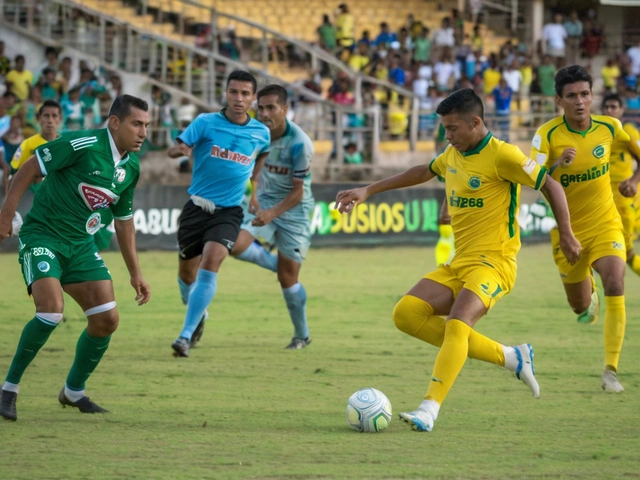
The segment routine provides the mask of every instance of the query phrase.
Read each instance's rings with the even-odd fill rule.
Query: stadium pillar
[[[542,37],[543,24],[544,16],[544,0],[534,0],[531,3],[531,13],[530,18],[533,20],[527,24],[531,25],[531,32],[529,36],[532,40],[533,51],[538,53],[538,43]]]

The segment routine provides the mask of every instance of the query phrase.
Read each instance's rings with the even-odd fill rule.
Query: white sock
[[[85,390],[79,391],[75,391],[70,389],[65,385],[64,391],[64,395],[72,402],[76,402],[78,401],[85,396]]]
[[[436,420],[439,412],[440,406],[435,400],[423,400],[421,404],[418,409],[426,411],[431,415],[434,421]]]
[[[515,349],[514,347],[506,346],[502,346],[505,359],[505,368],[512,372],[516,371],[518,365],[518,361]]]
[[[5,381],[2,387],[2,390],[10,392],[19,393],[19,385],[15,384]]]

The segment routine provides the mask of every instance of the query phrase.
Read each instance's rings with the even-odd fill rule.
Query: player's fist
[[[336,197],[335,208],[341,213],[349,213],[358,205],[368,198],[367,188],[365,187],[358,188],[339,192]]]
[[[621,182],[618,187],[619,191],[623,196],[632,198],[636,196],[637,192],[637,185],[629,180],[624,180],[626,181]]]
[[[580,243],[574,235],[571,233],[569,234],[561,235],[560,242],[560,247],[567,260],[570,265],[577,263],[581,256],[581,250],[582,248]]]
[[[561,155],[562,164],[567,166],[571,164],[574,160],[577,153],[576,149],[572,147],[569,147],[565,149]]]
[[[12,219],[8,217],[0,212],[0,243],[6,238],[11,236],[13,229],[12,223]]]

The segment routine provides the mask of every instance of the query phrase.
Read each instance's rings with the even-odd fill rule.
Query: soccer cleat
[[[587,310],[578,316],[577,319],[578,323],[585,324],[593,324],[597,323],[599,317],[600,307],[600,303],[598,294],[596,290],[593,290],[591,297],[591,302]]]
[[[411,425],[412,430],[423,432],[431,432],[435,420],[430,412],[426,410],[418,408],[418,410],[410,412],[403,412],[399,414],[400,419]]]
[[[540,397],[540,389],[537,381],[535,377],[534,358],[534,352],[532,346],[529,344],[523,344],[518,346],[514,347],[518,363],[515,373],[517,378],[519,379],[529,387],[535,399]]]
[[[88,413],[92,414],[97,413],[109,413],[108,410],[101,407],[94,402],[90,400],[90,398],[84,395],[79,401],[73,402],[67,398],[64,392],[65,388],[63,387],[59,394],[58,400],[60,404],[64,407],[69,406],[74,408],[78,408],[82,413]]]
[[[17,393],[5,390],[1,390],[0,395],[0,415],[6,420],[13,421],[17,421],[17,414],[16,407]]]
[[[305,339],[298,338],[294,337],[290,343],[284,349],[298,350],[303,348],[307,346],[311,343],[311,339],[308,337]]]
[[[620,383],[617,378],[617,375],[615,371],[605,369],[602,374],[601,378],[602,382],[602,388],[605,392],[609,392],[620,393],[624,391],[624,387]]]
[[[190,348],[195,348],[197,344],[201,339],[204,331],[205,323],[208,317],[208,311],[205,311],[198,325],[192,335],[190,342]]]
[[[189,357],[190,340],[183,337],[178,337],[171,346],[175,352],[173,356],[180,357]]]

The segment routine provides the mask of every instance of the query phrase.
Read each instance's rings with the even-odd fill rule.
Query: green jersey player
[[[0,242],[11,234],[11,222],[19,200],[32,183],[41,177],[45,177],[21,229],[19,259],[27,288],[35,303],[35,316],[24,328],[14,357],[0,394],[0,415],[8,420],[17,420],[16,405],[19,384],[24,372],[63,317],[63,290],[80,305],[88,319],[88,325],[78,340],[74,362],[58,398],[61,405],[75,407],[84,413],[102,413],[107,411],[85,396],[85,383],[106,351],[119,320],[111,276],[97,250],[93,236],[99,229],[105,215],[113,214],[118,241],[139,305],[147,303],[150,297],[150,289],[142,276],[136,254],[135,233],[132,217],[133,192],[139,177],[139,162],[133,152],[138,152],[146,136],[149,120],[148,105],[144,100],[128,95],[116,97],[109,114],[108,128],[68,133],[37,148],[34,154],[15,175],[0,215]]]

